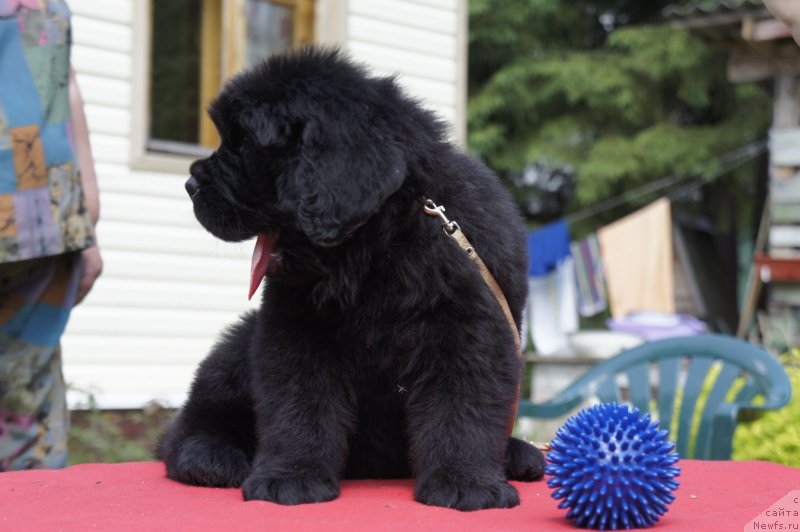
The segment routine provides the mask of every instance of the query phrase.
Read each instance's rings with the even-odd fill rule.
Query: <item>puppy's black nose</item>
[[[198,190],[200,185],[196,177],[192,175],[185,183],[185,188],[190,197],[193,197]]]

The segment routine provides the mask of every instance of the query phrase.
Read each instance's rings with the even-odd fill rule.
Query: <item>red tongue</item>
[[[278,233],[276,231],[268,234],[259,234],[256,241],[251,264],[251,273],[248,299],[251,299],[258,288],[267,271],[268,266],[271,259],[271,253],[278,239]]]

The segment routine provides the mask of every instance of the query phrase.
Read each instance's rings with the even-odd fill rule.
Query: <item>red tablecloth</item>
[[[239,490],[190,487],[166,479],[161,463],[129,463],[110,465],[90,464],[54,471],[33,471],[0,473],[0,531],[109,530],[117,531],[200,530],[242,531],[249,530],[329,531],[334,530],[435,531],[500,530],[505,531],[575,529],[563,517],[544,482],[514,483],[521,495],[521,505],[511,510],[489,510],[467,513],[422,505],[412,500],[413,482],[409,480],[391,481],[344,481],[339,499],[332,502],[288,507],[257,501],[244,503]],[[791,491],[800,489],[800,469],[760,462],[718,462],[683,460],[677,499],[654,529],[737,531]]]

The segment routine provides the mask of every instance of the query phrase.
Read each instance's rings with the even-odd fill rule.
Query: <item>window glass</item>
[[[196,0],[152,1],[152,28],[149,139],[191,144],[197,144],[200,114],[201,22],[201,11]]]
[[[288,49],[293,44],[294,10],[290,7],[261,0],[248,0],[246,8],[247,31],[246,38],[246,65],[252,65],[271,55]]]

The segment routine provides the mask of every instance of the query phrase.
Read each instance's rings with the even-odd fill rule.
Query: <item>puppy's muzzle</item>
[[[193,175],[185,182],[185,188],[190,197],[194,197],[194,196],[198,191],[200,187],[199,180]]]

